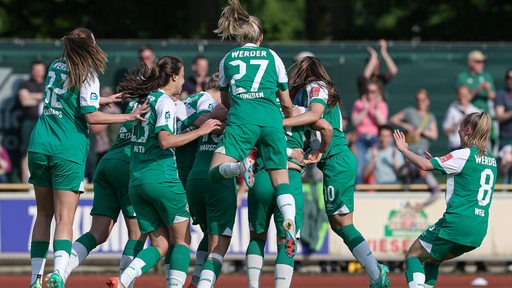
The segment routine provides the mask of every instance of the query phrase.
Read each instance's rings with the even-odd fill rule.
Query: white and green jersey
[[[201,92],[196,94],[191,95],[182,101],[183,105],[182,107],[184,111],[177,114],[183,114],[179,118],[177,124],[180,133],[190,128],[193,124],[202,114],[211,112],[216,105],[216,102],[210,94],[206,92]],[[197,147],[199,140],[197,139],[180,147],[176,147],[176,159],[180,178],[182,181],[184,186],[186,185],[186,181],[194,163]]]
[[[497,160],[489,154],[483,156],[479,156],[479,150],[475,147],[470,147],[453,151],[442,157],[437,157],[430,160],[435,169],[447,174],[446,191],[446,199],[447,207],[443,217],[445,221],[439,236],[443,238],[460,244],[477,247],[481,244],[486,234],[488,225],[489,209],[491,203],[497,176]]]
[[[312,103],[318,103],[324,106],[324,112],[322,118],[324,119],[332,126],[333,130],[332,140],[327,151],[322,156],[323,160],[341,152],[344,146],[347,145],[345,133],[343,132],[342,123],[342,116],[340,108],[338,105],[334,106],[327,105],[328,99],[328,91],[324,82],[312,82],[302,89],[302,103],[304,103],[308,109]]]
[[[134,186],[145,183],[160,183],[177,181],[177,171],[174,156],[174,149],[162,149],[159,144],[158,133],[164,130],[172,134],[176,134],[176,106],[172,99],[162,91],[160,90],[149,94],[147,98],[149,102],[149,112],[144,115],[145,121],[138,120],[134,121],[131,140],[131,167],[130,185]]]
[[[228,123],[237,125],[252,124],[261,126],[282,127],[282,121],[280,109],[276,103],[276,93],[278,89],[283,90],[288,90],[288,79],[285,67],[282,61],[276,53],[270,49],[258,46],[254,44],[245,44],[244,46],[235,48],[225,55],[219,66],[219,89],[222,91],[229,91],[231,96],[232,104],[229,111],[228,118]]]
[[[69,78],[68,80],[69,69],[64,58],[55,61],[50,65],[45,82],[45,91],[43,112],[38,121],[32,133],[28,151],[40,153],[48,155],[56,155],[64,159],[80,163],[84,163],[89,151],[89,127],[84,115],[88,113],[97,112],[99,105],[99,81],[96,75],[88,80],[84,84],[80,89],[76,88],[68,89]]]
[[[131,138],[133,126],[133,121],[125,121],[122,125],[113,145],[110,148],[103,158],[112,159],[125,159],[130,157],[131,142]],[[137,101],[131,101],[125,111],[126,115],[132,112],[137,104]]]
[[[217,147],[222,134],[216,134],[212,133],[204,135],[198,139],[197,151],[195,156],[195,160],[192,168],[189,175],[189,179],[208,179],[209,168],[213,155]]]
[[[216,103],[212,96],[208,93],[203,91],[202,92],[188,96],[187,98],[182,101],[185,107],[185,114],[178,122],[178,128],[183,131],[190,127],[202,114],[211,112],[216,105]]]

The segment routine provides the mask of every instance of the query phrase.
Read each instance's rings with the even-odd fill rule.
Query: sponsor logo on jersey
[[[309,98],[314,98],[319,97],[320,93],[320,90],[321,88],[317,86],[318,87],[314,87],[310,90],[309,94]]]
[[[91,92],[90,96],[90,100],[97,101],[99,99],[98,94],[97,94],[93,92]]]
[[[165,116],[165,120],[169,120],[171,117],[170,111],[166,111],[165,114],[164,118]]]
[[[450,154],[448,154],[439,158],[440,159],[442,163],[444,163],[448,161],[453,158],[453,156],[450,152]]]

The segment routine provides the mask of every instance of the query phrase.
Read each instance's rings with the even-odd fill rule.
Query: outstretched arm
[[[388,74],[389,80],[396,76],[397,72],[398,74],[398,69],[395,63],[391,57],[388,53],[387,48],[387,44],[386,40],[382,39],[378,41],[381,48],[381,54],[386,64],[388,70]]]
[[[405,139],[405,135],[400,130],[394,130],[393,136],[395,140],[395,144],[397,148],[404,156],[406,158],[412,163],[419,168],[423,170],[433,170],[434,168],[431,162],[427,159],[416,154],[408,149],[408,144]]]

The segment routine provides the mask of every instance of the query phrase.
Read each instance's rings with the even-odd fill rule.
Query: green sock
[[[201,240],[198,246],[197,251],[208,251],[208,237],[206,233],[205,235]]]
[[[187,273],[190,262],[190,249],[187,247],[181,244],[176,244],[173,249],[172,252],[170,259],[170,270],[174,270],[181,271],[185,273]]]
[[[54,252],[57,251],[62,251],[60,250],[67,252],[69,255],[71,252],[72,246],[72,242],[68,240],[61,239],[59,240],[54,240],[53,244],[54,248]]]
[[[221,173],[219,167],[220,169],[220,165],[213,167],[209,172],[209,181],[213,183],[219,183],[226,179]]]
[[[277,252],[276,264],[282,264],[294,267],[294,258],[292,257],[288,257],[287,253],[286,255],[285,245],[284,243],[282,244],[278,244],[277,246],[278,254]]]
[[[412,282],[412,286],[417,285],[423,285],[425,282],[425,274],[424,269],[418,257],[408,257],[406,260],[406,272],[405,274],[408,286]]]
[[[427,284],[433,287],[434,287],[437,281],[438,276],[439,272],[439,265],[437,264],[426,262],[424,264],[425,280],[425,284]]]
[[[217,261],[211,259],[207,259],[203,265],[203,270],[209,270],[213,271],[217,279],[218,279],[219,276],[222,268],[222,263],[220,263]]]
[[[78,238],[76,241],[77,242],[81,244],[87,249],[87,253],[89,254],[93,249],[97,247],[97,241],[93,234],[89,232],[87,232]]]
[[[145,264],[141,269],[142,273],[143,274],[153,267],[160,259],[161,258],[160,253],[156,247],[152,246],[141,251],[137,256],[137,258],[141,259]]]
[[[359,231],[355,228],[353,224],[351,224],[346,226],[339,228],[335,230],[335,233],[341,237],[351,252],[353,252],[354,248],[362,242],[365,241]]]
[[[171,256],[173,252],[174,246],[174,245],[170,243],[169,246],[167,254],[165,256],[164,260],[164,264],[170,264],[171,260]]]
[[[49,242],[47,241],[31,241],[30,253],[30,257],[33,258],[42,258],[46,259],[47,257],[49,246]]]
[[[125,245],[122,255],[132,256],[136,256],[135,249],[136,244],[137,240],[132,239],[128,239],[127,243]]]
[[[288,194],[292,195],[291,186],[288,184],[283,184],[285,183],[281,184],[280,184],[275,187],[276,196],[285,195],[283,194]]]
[[[248,246],[246,254],[253,254],[261,256],[264,256],[264,249],[266,242],[266,241],[260,239],[254,238],[255,239],[251,239]]]

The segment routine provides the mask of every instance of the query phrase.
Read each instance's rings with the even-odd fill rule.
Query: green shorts
[[[217,184],[212,183],[206,178],[202,179],[188,179],[186,191],[191,215],[193,220],[193,224],[198,224],[203,232],[212,235],[219,235],[232,236],[233,228],[236,216],[237,206],[237,194],[234,179],[227,179]]]
[[[248,194],[248,213],[250,226],[250,230],[260,234],[268,231],[270,220],[273,214],[278,237],[286,237],[282,225],[284,219],[280,211],[277,206],[275,193],[268,172],[263,170],[258,172],[255,176],[255,183]],[[296,210],[296,215],[295,219],[296,227],[296,235],[299,239],[303,221],[303,205],[304,200],[302,190],[302,184],[301,173],[295,170],[288,170],[289,177],[292,194],[295,200]]]
[[[217,148],[216,152],[222,153],[235,159],[241,161],[248,156],[253,147],[257,146],[259,154],[263,162],[266,169],[287,169],[286,138],[282,128],[260,126],[249,124],[243,126],[237,125],[227,125],[223,133]]]
[[[63,190],[75,192],[84,192],[84,186],[85,160],[83,163],[79,163],[64,159],[56,156],[52,156],[34,152],[28,152],[28,161],[30,173],[29,183],[40,186],[51,188],[55,190]]]
[[[323,173],[323,183],[325,208],[328,216],[339,214],[346,214],[354,211],[354,187],[357,170],[357,163],[354,155],[347,146],[343,152],[334,155],[324,161],[320,162],[317,166]]]
[[[103,215],[111,218],[116,221],[121,210],[125,218],[135,218],[135,213],[129,197],[129,191],[130,163],[129,158],[123,160],[103,157],[97,165],[94,178],[94,192],[93,207],[90,214],[93,215]],[[111,172],[115,170],[115,174]]]
[[[148,233],[164,226],[168,226],[185,221],[189,220],[190,216],[185,191],[180,181],[178,179],[176,182],[154,183],[146,183],[134,186],[130,185],[129,192],[137,218],[141,233]]]
[[[445,219],[441,218],[439,221],[432,225],[419,236],[418,239],[420,243],[431,256],[437,260],[442,260],[448,255],[456,257],[473,250],[478,247],[464,245],[445,239],[439,236]]]

